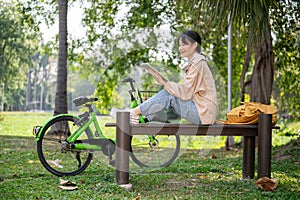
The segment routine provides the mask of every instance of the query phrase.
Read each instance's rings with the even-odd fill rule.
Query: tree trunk
[[[270,100],[272,91],[273,80],[274,70],[274,58],[272,44],[272,40],[270,27],[269,25],[265,28],[267,29],[262,36],[261,39],[256,47],[255,56],[255,61],[256,61],[253,69],[253,73],[251,79],[251,86],[250,97],[252,102],[260,102],[264,104],[270,104]]]
[[[43,106],[44,102],[43,104],[44,100],[43,102],[44,91],[45,77],[44,78],[45,74],[45,66],[43,66],[42,69],[41,85],[40,100],[40,108],[38,109],[43,110]]]
[[[27,111],[29,107],[28,107],[30,102],[31,96],[31,72],[30,69],[27,75],[27,85],[26,96],[24,110]]]
[[[34,83],[33,88],[34,86],[33,91],[33,109],[36,110],[37,106],[37,83],[38,79],[37,74],[38,74],[37,69],[34,69],[34,71],[33,76],[34,74],[33,81],[33,85]]]
[[[54,115],[60,114],[63,113],[67,113],[67,107],[68,109],[67,102],[67,54],[67,15],[68,1],[66,0],[58,0],[59,20],[59,42],[58,59],[57,80],[57,84],[55,100],[55,106]]]

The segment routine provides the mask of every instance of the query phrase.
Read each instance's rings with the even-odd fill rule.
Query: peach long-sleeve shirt
[[[200,119],[202,124],[213,124],[217,118],[218,112],[218,107],[217,102],[215,82],[209,67],[204,56],[200,54],[195,54],[194,58],[190,61],[189,65],[185,69],[185,74],[183,83],[177,83],[168,81],[164,84],[164,88],[171,94],[183,100],[192,100],[194,101],[198,111]]]

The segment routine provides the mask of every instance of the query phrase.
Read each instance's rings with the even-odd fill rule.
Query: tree
[[[281,0],[277,2],[279,5],[277,9],[272,10],[271,15],[272,28],[272,32],[275,36],[274,46],[275,62],[276,69],[275,74],[274,97],[276,100],[275,104],[279,111],[279,115],[288,114],[294,116],[293,120],[299,121],[298,115],[299,117],[300,113],[300,41],[300,33],[299,29],[300,23],[300,9],[299,11],[300,2],[292,0]]]
[[[59,20],[59,40],[58,59],[57,80],[56,94],[55,101],[55,106],[54,115],[55,115],[68,112],[67,97],[67,76],[68,72],[67,67],[67,34],[67,17],[68,1],[66,0],[59,0],[58,2]]]
[[[38,34],[33,31],[31,26],[23,21],[24,16],[19,10],[17,5],[13,2],[7,2],[7,3],[0,1],[0,12],[1,16],[0,21],[0,70],[1,98],[5,97],[5,104],[3,103],[4,99],[1,99],[2,105],[6,105],[6,110],[17,109],[22,109],[22,106],[24,99],[25,88],[23,84],[26,79],[26,74],[27,70],[32,63],[31,56],[35,53],[38,48]]]
[[[233,102],[236,106],[244,97],[240,99],[240,92],[251,94],[251,101],[257,101],[266,102],[270,94],[274,67],[272,67],[272,46],[268,46],[272,40],[269,34],[261,34],[270,32],[270,26],[276,35],[276,39],[289,32],[289,46],[298,44],[296,39],[295,28],[283,31],[275,30],[274,23],[280,19],[279,13],[288,13],[284,10],[288,5],[287,1],[281,0],[280,12],[276,13],[278,9],[276,1],[215,1],[211,0],[203,1],[180,0],[174,1],[164,1],[136,0],[132,1],[100,0],[90,0],[85,2],[83,23],[87,29],[87,37],[80,40],[69,40],[69,67],[90,79],[91,73],[96,83],[100,79],[97,92],[101,99],[101,105],[106,107],[112,104],[111,100],[114,89],[117,89],[118,80],[135,68],[135,63],[149,61],[166,65],[175,68],[173,61],[177,58],[176,54],[169,55],[168,59],[161,61],[156,61],[153,55],[160,51],[155,45],[160,43],[159,36],[155,36],[155,29],[163,25],[169,24],[173,35],[177,31],[190,28],[200,30],[203,40],[203,49],[211,55],[219,68],[221,74],[225,79],[227,75],[226,64],[227,60],[226,51],[227,18],[230,11],[233,24],[233,46],[234,50],[233,61]],[[28,2],[26,10],[34,11],[43,18],[36,16],[35,23],[37,19],[45,19],[49,22],[53,21],[57,8],[48,13],[40,6],[41,2],[36,0]],[[275,86],[282,88],[286,91],[291,87],[286,82],[291,79],[285,78],[297,72],[297,64],[287,70],[281,69],[280,74],[287,74],[284,77],[280,76],[280,83]],[[290,66],[287,59],[280,58],[280,66]],[[297,1],[289,0],[294,6],[294,13],[297,13]],[[277,51],[275,55],[279,55],[281,46],[276,46]],[[287,48],[286,55],[290,55],[291,48]],[[141,35],[145,35],[142,42],[138,41]],[[293,93],[291,97],[297,98],[297,94]],[[124,16],[119,10],[126,11]],[[216,29],[216,24],[223,24]],[[270,25],[269,15],[273,21]],[[46,4],[54,5],[55,1]],[[268,47],[268,49],[260,49],[260,47]],[[37,6],[32,8],[34,1]],[[79,46],[84,51],[78,51]],[[262,60],[269,60],[265,64]],[[292,88],[297,91],[297,86]],[[240,81],[242,87],[238,87]],[[282,107],[290,106],[282,104]],[[294,14],[291,18],[298,16]],[[241,81],[238,80],[242,74]],[[211,17],[211,12],[215,17]],[[293,51],[296,56],[297,51]],[[264,74],[260,78],[259,74]]]
[[[270,104],[273,83],[274,65],[274,58],[269,14],[271,9],[275,9],[277,6],[276,0],[261,1],[257,0],[251,1],[244,1],[232,0],[230,1],[209,0],[203,1],[200,4],[210,11],[215,22],[222,26],[227,24],[228,14],[235,28],[237,28],[246,31],[248,39],[246,46],[247,50],[241,78],[241,84],[242,92],[245,92],[245,87],[250,85],[250,100],[260,102],[266,104]],[[255,63],[252,69],[252,74],[250,78],[245,81],[245,77],[249,67],[253,50],[255,57]]]
[[[47,101],[48,106],[45,105],[46,99],[50,91],[47,84],[53,80],[50,77],[51,65],[49,62],[49,57],[46,55],[42,55],[42,53],[38,51],[35,55],[31,56],[32,62],[32,63],[29,67],[27,74],[27,86],[26,97],[25,101],[24,110],[37,109],[43,110],[44,109],[49,108],[49,105]]]

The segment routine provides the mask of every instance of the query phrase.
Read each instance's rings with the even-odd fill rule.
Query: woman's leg
[[[134,110],[137,114],[141,114],[147,116],[148,120],[151,121],[155,116],[155,114],[163,110],[167,109],[171,109],[177,114],[186,119],[192,123],[197,124],[201,124],[196,106],[195,107],[194,101],[190,100],[185,101],[178,98],[170,94],[165,90],[162,90],[154,96],[143,103],[137,108]]]

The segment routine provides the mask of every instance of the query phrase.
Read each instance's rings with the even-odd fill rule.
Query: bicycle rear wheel
[[[131,144],[130,148],[131,152],[131,157],[134,162],[141,167],[165,167],[169,165],[174,162],[178,155],[180,150],[180,137],[176,135],[170,135],[172,136],[164,135],[156,135],[155,137],[156,145],[151,145],[149,137],[146,135],[134,135],[131,139]]]
[[[84,170],[90,163],[92,159],[92,153],[87,150],[75,150],[71,149],[70,145],[66,142],[66,138],[72,134],[80,127],[77,122],[78,120],[71,116],[61,116],[50,121],[43,129],[41,133],[39,141],[37,143],[37,148],[38,156],[43,166],[51,173],[58,176],[72,176],[78,174]],[[91,132],[87,128],[84,133],[77,139],[91,139],[92,137]]]

